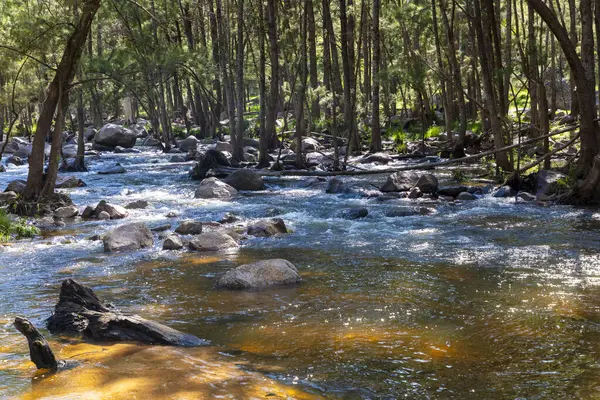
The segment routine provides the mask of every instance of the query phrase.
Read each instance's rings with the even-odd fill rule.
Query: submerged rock
[[[216,178],[213,177],[204,179],[200,184],[200,186],[195,192],[195,198],[216,199],[228,199],[233,197],[237,195],[237,190],[228,184],[223,182]]]
[[[180,150],[183,152],[187,152],[192,150],[194,151],[196,150],[199,143],[199,140],[194,136],[190,135],[185,139],[181,141],[180,141],[178,145]]]
[[[326,193],[333,194],[338,194],[345,193],[349,191],[349,188],[347,184],[341,179],[337,177],[332,177],[328,182],[326,190]]]
[[[9,157],[6,162],[8,164],[12,164],[16,166],[21,166],[25,164],[25,162],[21,157],[14,155],[10,157]]]
[[[62,189],[69,188],[86,187],[87,185],[85,182],[78,178],[71,176],[71,177],[61,179],[61,180],[57,181],[56,186],[56,188],[58,188]]]
[[[376,154],[371,154],[360,159],[359,162],[363,164],[372,163],[383,164],[387,164],[392,161],[392,160],[391,156],[385,153],[374,153]]]
[[[154,241],[150,230],[144,223],[131,223],[133,224],[122,225],[105,235],[104,239],[104,250],[108,252],[129,251],[152,246]]]
[[[424,207],[420,207],[416,208],[412,207],[394,207],[386,213],[386,216],[394,218],[399,217],[404,217],[422,215],[427,215],[435,213],[435,209]]]
[[[457,200],[465,201],[469,201],[476,200],[477,198],[475,195],[466,191],[458,194],[456,197]]]
[[[148,207],[149,203],[148,201],[144,200],[137,200],[135,201],[130,203],[125,206],[126,209],[144,209]]]
[[[53,334],[69,333],[74,334],[81,334],[84,338],[103,341],[134,341],[149,344],[180,346],[198,346],[206,343],[195,336],[186,334],[156,322],[150,321],[135,315],[127,315],[108,305],[103,304],[91,288],[82,285],[70,279],[62,282],[59,300],[52,315],[48,320],[47,328]]]
[[[259,261],[255,263],[242,265],[229,271],[218,280],[217,286],[229,289],[249,289],[279,285],[286,285],[299,283],[302,279],[299,274],[297,268],[289,261],[282,259],[272,259],[268,260]]]
[[[238,242],[229,235],[223,232],[207,232],[194,237],[190,240],[189,245],[190,250],[204,252],[210,252],[223,250],[240,247],[239,246]]]
[[[122,174],[126,172],[125,168],[119,164],[116,164],[115,166],[102,170],[98,171],[98,174],[106,175],[113,174]]]
[[[347,219],[351,220],[365,218],[368,214],[368,210],[365,208],[354,208],[356,209],[351,209],[347,210],[344,214],[344,218]]]
[[[224,182],[237,190],[250,191],[255,191],[264,190],[266,187],[262,176],[254,171],[247,169],[241,169],[232,173],[222,181]]]
[[[519,192],[517,195],[518,198],[524,201],[526,201],[528,202],[536,200],[536,196],[530,193],[526,192]]]
[[[446,186],[448,187],[443,187],[438,189],[437,194],[441,196],[444,196],[457,197],[460,193],[468,191],[468,187],[464,186]]]

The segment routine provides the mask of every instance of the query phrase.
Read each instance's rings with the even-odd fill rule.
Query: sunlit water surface
[[[196,183],[186,179],[190,163],[170,164],[166,155],[147,152],[133,155],[107,155],[91,164],[90,173],[78,174],[89,186],[68,191],[77,205],[94,204],[103,199],[122,205],[141,198],[151,202],[147,210],[133,210],[125,221],[77,222],[35,241],[21,241],[0,250],[0,397],[51,398],[348,398],[456,398],[491,399],[518,398],[600,398],[600,286],[600,214],[592,210],[522,204],[486,196],[477,201],[459,204],[416,202],[437,209],[433,215],[391,218],[384,215],[393,207],[414,205],[414,201],[369,197],[375,189],[365,180],[353,180],[363,191],[357,195],[326,195],[323,182],[305,189],[298,179],[268,180],[268,191],[243,195],[231,202],[207,201],[192,198]],[[210,346],[190,349],[122,344],[84,343],[78,339],[47,336],[59,357],[71,361],[71,368],[44,379],[28,359],[26,342],[11,325],[14,315],[25,315],[41,328],[57,300],[60,282],[69,277],[93,287],[100,297],[125,310],[209,340]],[[227,254],[200,254],[162,251],[158,238],[153,249],[114,255],[104,253],[101,242],[86,239],[125,222],[143,221],[152,227],[191,218],[206,221],[218,220],[228,211],[248,220],[278,214],[294,232],[284,238],[248,239],[239,251]],[[215,278],[236,265],[274,257],[288,259],[297,266],[304,280],[299,286],[251,292],[215,290]],[[368,218],[352,221],[342,218],[342,210],[354,207],[368,207]],[[26,177],[26,167],[11,167],[0,178],[2,188],[11,179]],[[126,167],[128,174],[103,176],[95,172],[118,161]],[[174,219],[165,217],[171,210],[180,215]]]

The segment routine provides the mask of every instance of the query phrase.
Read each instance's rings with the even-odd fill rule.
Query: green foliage
[[[13,219],[8,215],[4,209],[0,209],[0,242],[7,242],[12,236],[16,236],[18,238],[30,238],[40,234],[40,229],[27,223],[27,221],[23,219]]]
[[[427,139],[437,137],[442,133],[444,132],[444,128],[440,126],[436,125],[432,125],[425,133],[425,139]]]
[[[476,135],[478,135],[482,133],[482,121],[480,120],[476,120],[474,121],[469,121],[468,126],[467,124],[467,129],[474,133]]]
[[[452,172],[452,179],[459,183],[461,183],[467,181],[469,178],[468,174],[463,170],[459,169],[454,169]]]

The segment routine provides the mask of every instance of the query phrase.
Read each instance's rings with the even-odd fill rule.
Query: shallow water
[[[133,210],[125,221],[75,223],[34,241],[21,241],[0,250],[0,396],[34,398],[265,398],[487,398],[600,398],[600,360],[597,352],[600,341],[600,214],[593,210],[520,204],[487,196],[475,202],[456,204],[417,202],[369,197],[376,190],[364,180],[354,179],[364,195],[325,195],[325,182],[305,189],[297,179],[269,180],[268,191],[242,195],[231,202],[207,201],[193,198],[195,183],[186,178],[191,163],[170,164],[166,155],[147,152],[133,155],[106,155],[91,164],[90,173],[76,174],[90,186],[68,191],[77,205],[95,204],[102,199],[123,205],[141,198],[151,202],[147,210]],[[209,340],[211,345],[196,349],[179,349],[128,344],[83,344],[78,340],[48,336],[59,357],[73,361],[74,367],[48,378],[39,377],[28,359],[26,343],[10,324],[14,315],[25,315],[41,328],[57,300],[60,282],[69,277],[93,287],[100,297],[124,309]],[[246,240],[241,249],[230,254],[204,254],[161,251],[159,239],[153,249],[114,255],[103,253],[101,242],[85,239],[125,222],[143,221],[152,226],[193,218],[204,221],[218,220],[228,211],[248,220],[277,213],[294,232],[283,238]],[[214,289],[215,278],[235,265],[275,257],[290,259],[299,269],[305,281],[296,287],[250,292],[232,292]],[[384,216],[391,208],[416,204],[436,208],[433,215],[391,218]],[[370,213],[364,220],[345,221],[341,211],[353,207],[367,207]],[[94,172],[117,161],[126,167],[128,174],[103,176]],[[9,167],[9,172],[0,175],[0,187],[15,178],[26,176],[26,167]],[[180,215],[173,220],[164,216],[172,210]]]

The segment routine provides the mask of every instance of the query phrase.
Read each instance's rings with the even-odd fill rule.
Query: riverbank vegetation
[[[600,7],[589,0],[523,0],[501,3],[484,0],[392,2],[378,0],[302,1],[249,0],[109,2],[85,0],[72,2],[3,2],[0,50],[0,124],[6,153],[10,136],[26,136],[32,142],[24,155],[30,168],[22,199],[33,202],[53,197],[58,170],[85,170],[85,139],[94,139],[95,149],[110,150],[115,146],[93,136],[110,121],[133,127],[137,133],[149,134],[165,152],[181,147],[178,140],[188,137],[229,139],[229,162],[235,166],[303,169],[311,165],[302,146],[305,137],[327,138],[335,149],[331,171],[348,169],[348,155],[369,152],[415,152],[457,158],[492,149],[496,172],[517,187],[522,173],[535,169],[561,168],[575,177],[572,193],[562,200],[570,202],[596,201],[600,165],[593,167],[600,148],[597,114],[596,75],[600,73],[597,52],[600,45]],[[566,124],[578,124],[567,139],[555,140],[549,134]],[[288,145],[296,149],[293,162],[283,165],[275,154]],[[530,138],[540,138],[529,147],[504,148]],[[246,153],[247,144],[256,144],[257,154]],[[73,144],[66,152],[65,143]]]

